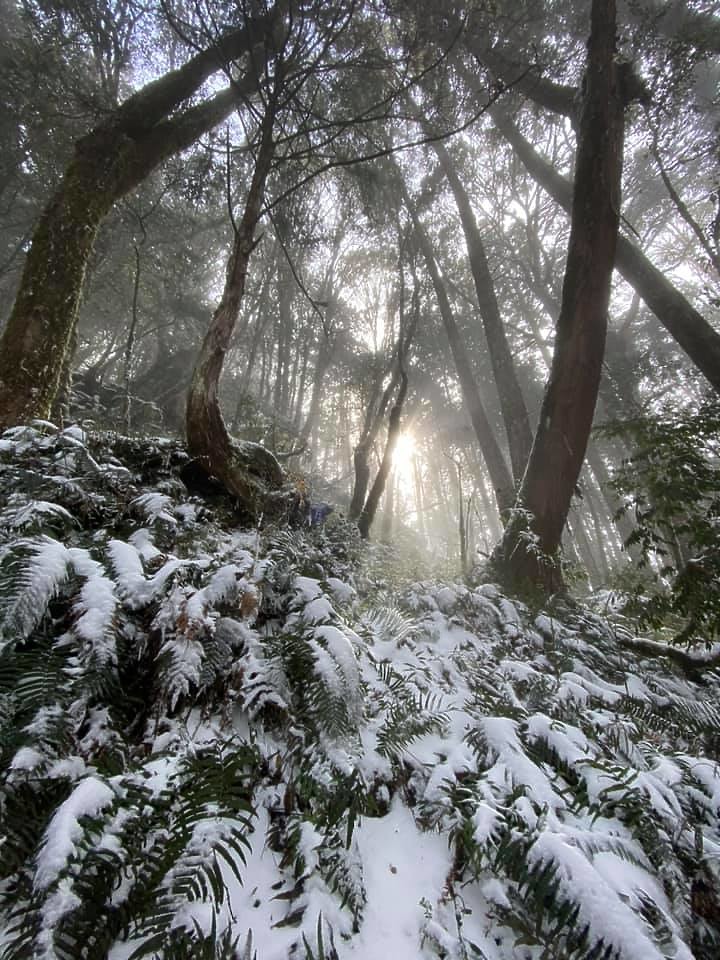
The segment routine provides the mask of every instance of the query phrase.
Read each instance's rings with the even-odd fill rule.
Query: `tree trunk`
[[[340,411],[341,453],[339,473],[341,482],[344,487],[352,474],[351,417],[351,402],[347,383],[343,380],[340,387]]]
[[[278,273],[279,295],[276,341],[277,345],[277,361],[273,394],[273,413],[275,417],[286,417],[289,373],[289,358],[292,322],[291,305],[293,293],[292,280],[290,272],[285,264],[281,264]]]
[[[299,434],[303,411],[305,394],[307,371],[310,349],[310,340],[306,333],[304,337],[302,351],[302,360],[301,364],[296,397],[294,403],[293,423],[295,431]]]
[[[384,506],[382,525],[380,539],[382,543],[389,544],[392,542],[397,494],[397,471],[392,468],[386,488]]]
[[[617,239],[615,265],[623,277],[635,290],[699,371],[705,376],[716,392],[720,393],[720,336],[674,285],[655,267],[635,244],[620,234]],[[555,171],[551,165],[540,156],[499,108],[493,108],[492,115],[496,124],[532,176],[560,206],[569,213],[572,207],[572,189],[568,181]]]
[[[462,469],[460,461],[455,461],[455,465],[457,476],[458,529],[460,559],[461,571],[463,578],[467,577],[469,571],[468,558],[468,527],[466,517],[462,478]],[[470,501],[468,501],[468,511],[470,506]]]
[[[380,373],[373,387],[366,414],[362,434],[353,452],[354,484],[348,515],[349,520],[358,519],[364,507],[370,479],[370,454],[379,431],[387,406],[400,378],[400,368],[396,367],[389,383],[383,393],[375,411],[375,405],[383,377]]]
[[[323,339],[319,345],[310,403],[308,414],[299,436],[300,443],[307,443],[319,417],[322,397],[322,393],[325,376],[333,360],[336,343],[330,343]]]
[[[379,373],[374,384],[366,411],[362,432],[359,441],[353,451],[353,461],[355,481],[348,513],[349,519],[354,520],[359,518],[363,510],[370,477],[369,457],[379,431],[389,402],[403,375],[403,363],[416,332],[419,321],[419,309],[415,309],[407,329],[403,332],[402,323],[395,350],[397,361],[389,383],[377,401],[386,371]]]
[[[203,342],[195,368],[188,396],[186,426],[189,452],[207,474],[217,477],[229,493],[237,497],[249,513],[256,513],[261,507],[265,492],[282,485],[283,471],[271,453],[259,445],[246,443],[239,446],[232,443],[221,413],[218,394],[219,379],[237,318],[246,282],[249,259],[257,242],[254,236],[263,201],[265,184],[271,166],[274,150],[273,134],[274,106],[269,103],[260,129],[260,140],[252,179],[242,219],[236,229],[232,252],[228,262],[224,291]]]
[[[298,390],[298,386],[299,374],[301,366],[301,356],[302,350],[298,331],[293,347],[292,365],[290,371],[287,388],[287,395],[285,399],[285,413],[288,424],[292,426],[294,431],[294,419],[295,401]]]
[[[407,375],[403,369],[400,374],[401,382],[396,401],[389,414],[388,432],[385,449],[380,467],[374,481],[362,511],[358,519],[358,528],[363,539],[368,539],[370,530],[391,469],[394,450],[400,433],[402,409],[406,394],[408,381]]]
[[[532,583],[552,592],[562,586],[558,552],[571,501],[583,463],[598,394],[607,325],[607,314],[619,219],[624,110],[615,61],[615,0],[593,0],[585,95],[580,126],[568,254],[551,371],[542,406],[540,421],[515,512],[492,559],[505,580],[515,584]]]
[[[532,443],[532,436],[527,409],[517,377],[510,347],[507,339],[481,234],[474,216],[468,195],[445,146],[441,141],[434,141],[433,146],[453,192],[463,228],[481,316],[497,390],[507,438],[514,480],[519,486],[529,458]]]
[[[100,224],[115,202],[144,180],[164,160],[192,144],[201,134],[218,124],[257,84],[255,71],[215,97],[167,120],[168,115],[187,99],[213,73],[228,61],[251,49],[260,36],[265,42],[265,21],[232,33],[182,67],[147,85],[110,114],[106,120],[80,140],[60,185],[45,209],[35,229],[14,307],[0,339],[0,429],[36,417],[47,418],[57,391],[77,318],[85,270]]]
[[[348,512],[348,519],[353,520],[358,519],[363,509],[370,480],[370,469],[369,456],[372,445],[368,438],[363,438],[356,446],[353,451],[354,483],[353,492]]]
[[[425,512],[426,509],[423,484],[423,480],[420,472],[419,457],[413,456],[413,474],[414,492],[416,508],[416,524],[422,540],[423,546],[427,547],[428,541],[428,535]]]
[[[134,246],[135,264],[131,318],[124,354],[123,371],[123,387],[124,393],[122,418],[125,431],[129,436],[131,428],[131,410],[132,406],[131,393],[131,383],[133,352],[136,338],[139,318],[139,299],[141,272],[141,258],[140,247],[136,242]]]
[[[414,226],[415,234],[433,284],[441,315],[459,379],[464,401],[492,482],[500,514],[504,516],[514,503],[515,490],[512,478],[484,408],[467,354],[467,349],[460,336],[446,291],[433,252],[429,239],[417,215],[413,202],[403,186],[405,202]]]

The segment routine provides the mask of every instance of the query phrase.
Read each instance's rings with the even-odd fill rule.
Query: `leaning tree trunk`
[[[716,392],[720,394],[720,335],[673,284],[650,261],[632,241],[621,235],[617,239],[615,265],[620,273],[639,295],[698,370],[705,376]],[[555,201],[569,213],[572,206],[572,189],[567,180],[539,155],[504,113],[497,106],[491,112],[495,123],[531,175]]]
[[[221,121],[257,84],[255,69],[262,60],[268,25],[265,19],[226,36],[213,47],[196,55],[186,65],[145,86],[116,109],[100,125],[76,143],[75,153],[56,192],[45,209],[34,232],[13,310],[0,338],[0,428],[49,415],[61,378],[76,322],[85,271],[100,224],[115,202],[143,181],[164,160],[194,143],[198,137]],[[252,72],[210,100],[167,118],[210,77],[229,61],[252,49],[260,39],[260,46],[252,58]]]
[[[408,385],[408,378],[405,370],[401,369],[400,375],[401,381],[396,401],[390,411],[388,421],[388,431],[385,449],[381,464],[358,520],[358,528],[363,539],[368,539],[371,527],[375,517],[392,465],[392,459],[401,428],[401,416]],[[402,357],[398,362],[402,363]]]
[[[514,480],[518,486],[521,482],[529,457],[533,439],[527,409],[517,377],[514,362],[500,313],[484,244],[467,193],[445,146],[441,141],[435,141],[433,146],[453,192],[463,228],[482,321],[500,404],[508,445]]]
[[[260,215],[266,183],[274,152],[273,127],[275,114],[273,104],[268,104],[261,128],[258,152],[242,219],[236,228],[232,252],[228,262],[224,291],[206,334],[195,367],[187,400],[186,429],[189,453],[206,474],[216,477],[230,494],[238,498],[244,509],[253,514],[258,511],[267,492],[280,486],[283,480],[283,472],[274,456],[262,446],[248,443],[237,445],[232,442],[222,416],[218,393],[219,380],[245,290],[249,259],[256,245],[255,231]]]
[[[569,247],[551,371],[542,406],[540,421],[515,511],[492,560],[504,580],[516,585],[532,583],[552,592],[562,586],[558,553],[572,498],[583,462],[597,399],[605,343],[609,297],[619,221],[624,115],[624,105],[615,62],[615,0],[593,0],[584,99],[579,134]]]
[[[411,198],[403,186],[404,199],[413,224],[415,234],[433,284],[441,316],[453,357],[465,405],[474,429],[493,487],[497,504],[501,517],[505,516],[514,503],[515,491],[513,480],[484,408],[468,357],[466,347],[462,341],[429,239],[420,221]]]

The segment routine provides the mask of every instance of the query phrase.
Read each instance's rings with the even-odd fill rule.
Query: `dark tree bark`
[[[492,559],[503,579],[513,584],[533,583],[550,592],[563,586],[557,554],[572,498],[583,463],[598,394],[605,343],[608,306],[619,219],[624,123],[624,103],[615,65],[615,0],[593,0],[583,108],[580,125],[568,255],[552,366],[530,459],[512,518]]]
[[[445,146],[440,140],[432,143],[454,195],[463,228],[481,316],[502,413],[515,483],[519,486],[526,467],[532,444],[532,434],[527,409],[517,377],[510,347],[507,339],[481,234],[474,216],[468,195]]]
[[[233,248],[228,262],[224,291],[204,339],[196,364],[188,396],[186,423],[188,450],[204,472],[217,478],[230,494],[238,498],[249,513],[255,513],[261,508],[266,493],[281,486],[284,475],[277,461],[268,450],[256,444],[233,445],[222,416],[218,394],[219,378],[237,319],[246,283],[249,259],[256,245],[255,232],[263,202],[265,186],[274,154],[273,128],[275,116],[274,106],[271,101],[267,106],[261,127],[255,166],[241,221],[236,227]]]
[[[370,455],[371,445],[364,436],[353,451],[354,486],[347,517],[351,520],[358,519],[363,509],[370,480]]]
[[[692,362],[705,376],[716,392],[720,393],[720,336],[674,285],[648,259],[634,243],[621,235],[617,239],[615,264],[622,276],[636,291]],[[532,176],[561,207],[570,213],[572,206],[572,187],[549,163],[540,156],[499,108],[493,108],[492,113],[494,121]]]
[[[85,270],[100,224],[115,202],[143,181],[163,161],[188,146],[226,117],[242,97],[256,89],[255,65],[261,63],[271,23],[264,18],[230,34],[180,68],[147,85],[122,104],[76,145],[75,153],[56,192],[44,210],[34,233],[14,307],[0,340],[0,429],[32,418],[48,416],[60,382],[78,312]],[[205,102],[172,116],[209,76],[234,59],[258,46],[252,73]]]
[[[379,376],[373,388],[366,412],[365,420],[360,438],[353,451],[354,486],[348,513],[349,520],[358,520],[364,506],[370,479],[370,454],[380,429],[387,407],[400,379],[400,368],[396,366],[390,381],[381,396],[378,403],[377,397],[383,377]]]
[[[401,429],[401,414],[407,390],[408,380],[405,370],[401,368],[400,375],[400,385],[395,402],[389,413],[387,439],[381,464],[358,520],[358,528],[363,539],[368,539],[371,527],[373,522],[391,469],[393,455]]]
[[[460,336],[450,303],[437,265],[429,238],[420,221],[411,198],[403,186],[404,199],[413,224],[416,238],[432,281],[444,327],[447,335],[466,407],[490,476],[500,514],[504,516],[514,503],[515,491],[513,480],[484,408],[468,357],[467,349]]]
[[[131,390],[131,378],[133,354],[139,319],[139,301],[141,270],[141,255],[140,248],[143,241],[139,244],[134,242],[135,267],[134,275],[131,319],[124,353],[123,372],[123,384],[124,392],[122,417],[125,430],[129,435],[131,427],[131,411],[132,407]]]
[[[586,462],[592,472],[606,508],[608,517],[613,520],[613,530],[617,535],[620,543],[624,543],[630,535],[632,528],[625,516],[616,514],[621,502],[617,498],[613,501],[610,479],[599,452],[596,441],[591,437],[586,454]],[[613,385],[612,368],[608,369],[609,365],[606,345],[604,372],[599,389],[599,404],[605,408],[606,414],[611,408],[613,420],[623,416],[628,410],[632,411],[632,401],[612,393]],[[541,302],[549,318],[555,323],[560,311],[560,303],[556,301],[546,285],[539,281],[535,282],[529,275],[525,278],[533,292]],[[539,323],[532,308],[527,304],[526,314],[548,371],[552,368],[552,353],[543,338]],[[607,343],[609,342],[612,331],[607,329]],[[618,461],[624,455],[622,451],[618,451]]]

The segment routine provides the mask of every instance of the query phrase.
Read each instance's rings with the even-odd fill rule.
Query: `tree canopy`
[[[462,539],[491,554],[501,573],[556,589],[563,584],[559,549],[600,583],[618,566],[628,529],[609,479],[630,441],[592,432],[593,425],[650,415],[673,404],[691,414],[720,387],[720,335],[717,330],[720,209],[717,158],[717,15],[711,4],[665,3],[556,2],[451,4],[432,0],[143,3],[4,0],[0,61],[3,95],[2,250],[3,329],[0,342],[0,423],[7,427],[39,417],[90,416],[129,430],[185,431],[199,471],[238,497],[247,514],[289,509],[288,477],[298,475],[368,528],[381,515],[383,536],[405,537],[419,549],[457,557]]]
[[[716,960],[720,952],[720,446],[720,3],[704,0],[0,0],[0,960],[340,960],[389,956],[396,960]]]

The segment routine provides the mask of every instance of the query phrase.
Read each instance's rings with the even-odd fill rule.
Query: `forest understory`
[[[640,638],[618,592],[524,603],[484,579],[479,570],[466,582],[442,580],[395,549],[361,540],[356,526],[333,514],[321,525],[264,522],[244,528],[230,497],[191,495],[178,477],[188,456],[177,440],[137,439],[40,423],[7,431],[0,441],[2,646],[0,655],[2,958],[243,958],[483,958],[487,960],[716,958],[720,944],[720,728],[718,646],[685,647],[681,663],[666,654],[680,649]]]
[[[720,0],[0,0],[0,960],[718,960],[720,930]]]

